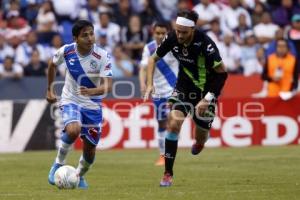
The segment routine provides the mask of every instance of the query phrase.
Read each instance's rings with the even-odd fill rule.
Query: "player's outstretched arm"
[[[52,85],[55,79],[56,73],[56,68],[57,68],[55,64],[54,64],[52,60],[50,60],[48,66],[48,71],[47,76],[48,80],[47,91],[46,98],[49,103],[53,103],[57,101],[56,96],[53,89]]]
[[[101,80],[101,85],[95,88],[89,88],[82,86],[79,89],[79,93],[80,95],[89,96],[93,96],[102,95],[111,92],[112,88],[112,78],[110,77],[102,77]]]
[[[156,54],[155,52],[151,57],[149,57],[147,69],[146,75],[147,79],[147,86],[144,97],[144,101],[148,100],[150,97],[151,93],[155,92],[154,91],[153,82],[153,75],[155,67],[155,63],[160,59]]]

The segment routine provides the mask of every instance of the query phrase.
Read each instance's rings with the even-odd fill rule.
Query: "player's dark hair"
[[[86,28],[87,27],[92,27],[94,30],[94,27],[92,23],[86,20],[79,20],[75,22],[72,28],[72,34],[74,37],[78,37],[82,29]]]
[[[155,29],[157,27],[162,27],[167,29],[168,31],[170,28],[170,27],[169,23],[161,21],[157,22],[156,21],[153,25],[153,29]]]
[[[182,10],[178,12],[177,17],[183,17],[191,20],[195,22],[196,25],[198,19],[198,15],[195,11],[191,10]]]

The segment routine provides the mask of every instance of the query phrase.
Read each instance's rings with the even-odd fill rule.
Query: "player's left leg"
[[[167,127],[167,114],[169,113],[169,109],[167,106],[167,98],[153,98],[154,107],[157,121],[158,123],[158,131],[157,129],[158,143],[159,151],[160,155],[158,160],[156,161],[155,165],[158,166],[163,166],[165,163],[164,155],[165,153],[165,136],[167,133],[166,129]]]
[[[80,178],[80,181],[78,187],[83,189],[87,189],[88,187],[88,185],[84,178],[84,176],[90,168],[94,162],[95,156],[96,147],[93,143],[92,145],[91,142],[85,138],[83,138],[83,153],[80,158],[79,161],[78,167],[77,168],[77,172]]]
[[[166,130],[167,125],[167,121],[166,119],[164,120],[158,120],[158,141],[159,151],[160,155],[158,160],[156,161],[155,165],[158,166],[163,166],[165,164],[165,160],[164,156],[165,152],[165,136],[167,131]]]
[[[201,127],[197,125],[196,124],[195,131],[195,138],[196,142],[193,145],[191,151],[192,154],[195,155],[199,154],[203,149],[205,144],[208,139],[209,135],[209,130]]]
[[[78,187],[83,189],[87,189],[88,186],[86,180],[85,182],[84,176],[90,168],[93,163],[94,163],[96,147],[100,139],[101,134],[102,118],[102,111],[100,107],[98,110],[83,109],[81,110],[82,122],[82,129],[80,137],[83,139],[83,154],[81,155],[77,169],[77,172],[80,177],[80,181]]]
[[[196,155],[200,153],[203,149],[205,144],[209,137],[209,131],[211,127],[212,123],[214,119],[215,113],[215,103],[211,103],[213,104],[210,104],[207,110],[204,114],[204,115],[199,117],[196,113],[193,115],[193,119],[196,125],[195,130],[195,138],[196,142],[192,145],[191,152],[194,155]]]

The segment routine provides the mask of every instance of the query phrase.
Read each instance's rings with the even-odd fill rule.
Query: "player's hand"
[[[148,86],[146,89],[145,93],[143,98],[144,102],[148,100],[149,99],[151,94],[154,93],[154,87],[152,86]]]
[[[198,116],[203,116],[206,110],[207,110],[210,103],[210,102],[203,98],[196,106],[196,111],[198,114]]]
[[[49,89],[50,90],[47,90],[46,98],[49,103],[51,104],[56,102],[57,101],[55,93]]]
[[[78,94],[81,95],[86,96],[90,96],[91,94],[90,93],[90,89],[86,87],[82,86],[80,86],[79,89]]]

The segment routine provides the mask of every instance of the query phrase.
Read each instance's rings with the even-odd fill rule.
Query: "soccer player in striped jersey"
[[[106,51],[95,45],[94,29],[93,24],[85,20],[79,20],[73,26],[72,31],[74,43],[65,45],[58,50],[49,64],[48,69],[48,76],[47,101],[53,104],[57,99],[52,87],[55,77],[56,71],[58,66],[64,63],[67,67],[65,81],[60,102],[60,107],[62,111],[62,116],[64,124],[64,128],[61,135],[61,141],[56,158],[50,170],[48,178],[49,183],[54,185],[54,173],[60,167],[65,164],[65,159],[72,145],[79,135],[83,142],[83,152],[79,160],[77,171],[80,178],[78,188],[86,189],[88,186],[84,178],[85,173],[87,172],[94,161],[96,147],[99,141],[101,133],[102,113],[101,105],[102,95],[109,92],[112,86],[112,73],[110,61],[110,57]]]
[[[156,63],[156,68],[154,72],[154,81],[155,91],[152,95],[152,99],[154,104],[155,112],[158,123],[158,128],[157,132],[160,155],[159,159],[154,163],[158,166],[164,165],[165,142],[166,126],[168,110],[167,103],[168,98],[170,97],[172,93],[176,83],[178,71],[178,62],[171,52],[169,52],[161,59]],[[146,79],[146,68],[148,64],[148,60],[156,50],[166,35],[168,31],[168,24],[161,22],[156,22],[153,27],[153,36],[154,40],[145,45],[143,50],[142,59],[140,65],[140,71],[139,75],[140,83],[140,87],[143,94],[146,87],[145,77]]]

